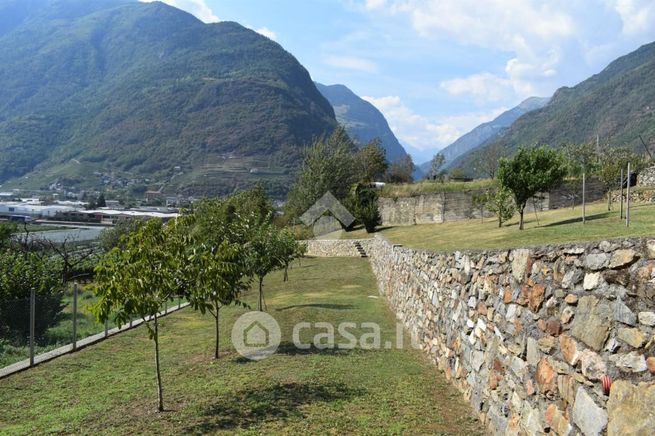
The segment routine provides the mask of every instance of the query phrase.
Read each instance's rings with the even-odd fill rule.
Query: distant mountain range
[[[650,43],[612,62],[601,72],[573,87],[564,87],[556,91],[549,104],[542,108],[531,112],[521,117],[495,141],[488,142],[490,147],[494,142],[503,148],[505,154],[510,154],[521,144],[546,144],[554,146],[569,142],[586,142],[600,140],[600,144],[608,144],[612,146],[627,146],[639,151],[643,150],[639,136],[649,143],[655,143],[655,43]],[[461,166],[471,174],[475,173],[472,166],[483,150],[478,149],[470,153],[462,156],[453,165]]]
[[[391,130],[386,119],[381,112],[370,103],[357,95],[344,85],[324,85],[316,82],[317,88],[326,98],[334,108],[337,121],[345,127],[348,134],[357,144],[362,145],[375,138],[381,140],[381,146],[385,149],[387,158],[391,162],[396,161],[407,154],[405,150]]]
[[[510,127],[516,120],[525,114],[534,110],[544,107],[549,102],[550,98],[531,97],[525,100],[515,107],[503,113],[490,122],[483,123],[459,138],[454,142],[440,151],[445,157],[445,162],[443,168],[450,168],[457,158],[487,143],[498,139],[506,129]],[[419,166],[427,175],[431,168],[431,162],[427,161]]]
[[[0,0],[0,183],[4,188],[43,188],[55,183],[65,187],[143,190],[149,188],[200,195],[226,193],[264,180],[275,195],[285,195],[305,146],[315,138],[331,132],[337,124],[331,104],[319,93],[305,68],[277,43],[234,22],[205,24],[189,14],[161,3],[142,3],[135,0]]]

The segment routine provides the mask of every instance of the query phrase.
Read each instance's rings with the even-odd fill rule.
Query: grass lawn
[[[411,349],[407,337],[405,349],[356,350],[298,350],[291,343],[292,326],[301,321],[333,323],[335,327],[344,320],[357,323],[358,328],[350,330],[360,337],[362,321],[380,324],[383,345],[387,340],[395,341],[395,320],[382,298],[370,298],[378,295],[373,275],[366,260],[354,258],[305,259],[289,271],[290,281],[283,283],[281,273],[267,277],[264,283],[269,312],[279,322],[282,332],[282,343],[276,355],[257,362],[246,360],[235,352],[230,341],[231,325],[246,309],[228,308],[222,315],[222,350],[228,353],[217,361],[213,361],[213,321],[187,308],[162,320],[162,367],[166,413],[156,413],[156,390],[152,344],[143,327],[111,338],[101,343],[0,381],[0,433],[11,434],[69,433],[74,432],[124,434],[157,433],[167,434],[207,432],[253,434],[481,434],[480,426],[459,394],[427,360],[421,352]],[[257,296],[251,291],[245,298],[253,307]],[[337,336],[336,343],[344,342]]]
[[[479,219],[473,220],[454,221],[438,224],[431,224],[382,228],[379,232],[393,242],[415,248],[435,250],[454,250],[516,247],[533,245],[604,239],[613,237],[655,235],[655,204],[636,204],[631,207],[631,225],[628,229],[619,217],[619,206],[615,204],[612,211],[608,213],[606,202],[599,202],[587,206],[587,222],[583,225],[581,221],[581,207],[560,209],[551,211],[525,214],[525,231],[518,231],[518,215],[500,228],[494,218],[485,218],[483,223]],[[350,239],[371,237],[363,229],[350,232],[335,232],[323,238],[346,238]]]

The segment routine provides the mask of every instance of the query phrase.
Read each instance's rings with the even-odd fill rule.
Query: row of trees
[[[371,141],[358,150],[343,128],[339,127],[331,136],[315,141],[307,150],[296,180],[289,193],[285,209],[285,219],[291,222],[298,218],[327,192],[331,192],[353,215],[368,231],[372,232],[381,220],[377,204],[378,193],[370,183],[383,179],[389,180],[410,181],[413,164],[405,159],[390,165],[386,160],[385,152],[377,140]]]
[[[249,288],[254,278],[258,284],[258,310],[266,310],[263,282],[266,276],[275,270],[287,270],[291,262],[304,254],[304,247],[296,241],[289,230],[277,227],[273,221],[273,210],[261,186],[223,200],[204,200],[176,219],[164,224],[157,220],[143,221],[123,234],[114,248],[102,257],[96,268],[96,282],[94,287],[98,300],[93,310],[101,322],[111,318],[119,324],[124,324],[134,317],[142,318],[154,343],[159,404],[157,409],[164,410],[160,362],[158,313],[166,302],[183,294],[194,309],[204,314],[209,313],[214,318],[215,330],[214,358],[219,358],[220,328],[220,315],[222,308],[231,305],[244,305],[242,293]]]
[[[476,202],[497,216],[499,225],[508,220],[518,211],[520,216],[519,229],[523,229],[523,215],[527,202],[539,192],[546,192],[560,185],[568,177],[575,187],[571,195],[574,199],[579,196],[581,186],[579,180],[583,174],[588,178],[597,178],[602,183],[608,197],[608,211],[611,207],[611,192],[620,186],[621,171],[630,163],[632,171],[637,172],[647,164],[646,158],[627,148],[600,147],[590,143],[583,144],[565,144],[555,149],[546,146],[520,147],[517,153],[510,158],[502,156],[501,150],[495,144],[482,150],[483,159],[478,164],[490,177],[495,178],[498,185],[476,198]]]

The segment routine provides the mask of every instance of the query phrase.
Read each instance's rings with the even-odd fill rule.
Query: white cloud
[[[277,40],[277,34],[273,31],[266,27],[262,27],[257,29],[252,29],[254,30],[258,33],[272,40]]]
[[[507,109],[501,108],[482,113],[473,113],[432,119],[418,114],[404,104],[399,96],[391,96],[375,97],[365,96],[361,98],[368,101],[383,113],[394,133],[400,141],[419,151],[436,151],[448,145],[473,128],[482,123],[491,120]]]
[[[138,0],[145,3],[150,3],[156,1],[161,1],[169,5],[188,12],[192,14],[205,23],[219,22],[219,18],[215,15],[206,3],[205,0]]]
[[[324,63],[333,67],[369,73],[375,73],[379,70],[377,64],[365,58],[353,56],[328,56],[324,58]]]
[[[506,65],[504,71],[489,71],[499,65],[488,66],[442,81],[438,86],[453,95],[469,97],[478,104],[500,102],[509,103],[534,95],[548,95],[562,85],[572,85],[598,71],[615,58],[655,38],[655,0],[500,0],[389,0],[383,1],[367,0],[360,4],[372,14],[381,14],[397,18],[406,17],[417,34],[423,38],[464,46],[473,46],[494,51]]]
[[[623,33],[627,35],[633,35],[651,31],[655,26],[655,3],[651,0],[616,0],[612,2],[614,8],[621,18],[623,23]]]

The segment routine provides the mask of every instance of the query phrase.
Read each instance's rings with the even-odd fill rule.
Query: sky
[[[531,96],[549,96],[560,87],[574,85],[603,69],[611,61],[655,40],[655,0],[268,0],[164,0],[169,4],[189,12],[205,22],[236,21],[278,42],[305,66],[314,80],[326,84],[343,84],[376,106],[386,117],[392,130],[417,163],[421,163],[474,127],[493,118]]]

